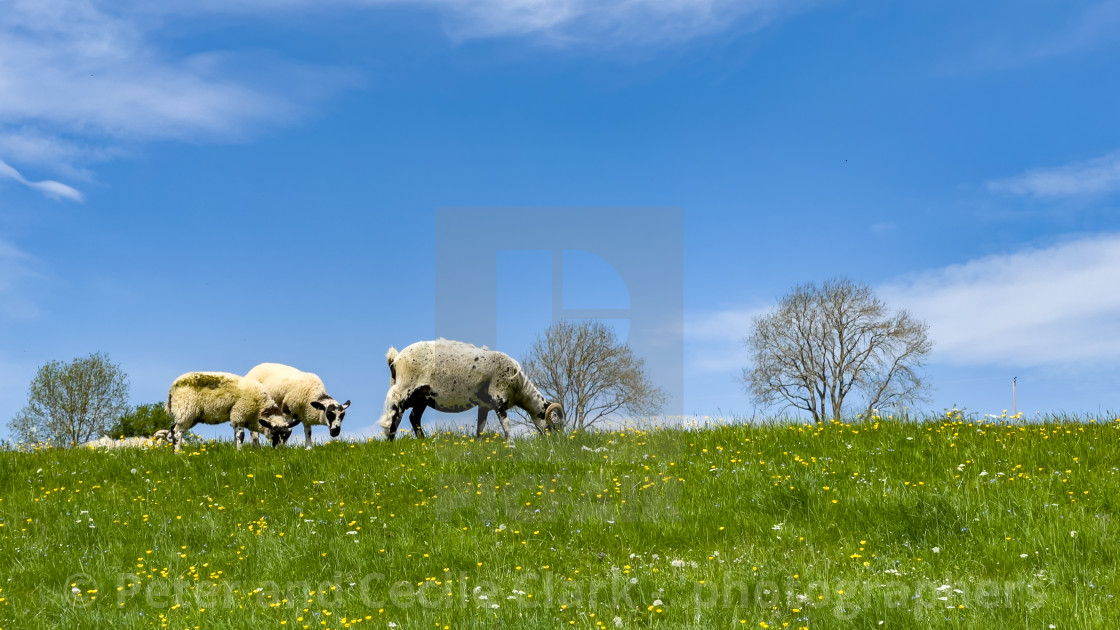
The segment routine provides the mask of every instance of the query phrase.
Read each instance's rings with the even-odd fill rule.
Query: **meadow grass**
[[[1027,424],[978,421],[955,416],[934,421],[747,425],[631,430],[520,440],[512,449],[495,436],[478,440],[449,432],[423,440],[336,442],[316,447],[235,451],[230,443],[203,444],[176,455],[168,449],[98,452],[76,448],[0,453],[0,628],[495,628],[966,628],[1117,628],[1117,593],[1120,420]]]

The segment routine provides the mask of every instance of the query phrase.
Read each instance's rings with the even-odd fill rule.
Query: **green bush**
[[[140,404],[126,415],[120,418],[114,426],[109,430],[108,435],[113,438],[130,437],[149,437],[157,431],[170,428],[174,421],[172,417],[166,409],[163,403]]]

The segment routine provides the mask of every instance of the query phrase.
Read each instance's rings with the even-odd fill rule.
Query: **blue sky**
[[[1010,379],[1017,375],[1023,412],[1120,410],[1120,83],[1120,1],[935,3],[684,0],[487,0],[132,2],[18,0],[0,4],[0,417],[16,414],[38,365],[102,350],[131,375],[134,402],[161,401],[173,377],[190,370],[246,371],[260,361],[279,360],[321,374],[334,396],[354,400],[347,427],[357,433],[377,420],[387,382],[383,351],[434,335],[434,212],[447,207],[676,207],[684,214],[684,413],[751,414],[755,409],[736,379],[747,358],[740,342],[751,319],[796,284],[847,274],[930,322],[935,346],[929,369],[933,410],[956,404],[996,414],[1010,406]],[[521,305],[545,291],[510,281],[498,339],[516,357],[528,348],[543,310]],[[595,271],[570,280],[589,300],[625,301],[618,279]],[[509,243],[510,250],[547,247]]]

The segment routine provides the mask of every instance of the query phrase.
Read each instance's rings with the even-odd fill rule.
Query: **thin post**
[[[1018,415],[1017,409],[1016,388],[1017,377],[1013,377],[1012,389],[1013,397],[1013,417]]]

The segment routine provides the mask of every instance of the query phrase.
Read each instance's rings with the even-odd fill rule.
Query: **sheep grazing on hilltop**
[[[128,448],[157,448],[169,439],[170,430],[158,430],[151,437],[126,437],[119,439],[105,436],[83,443],[82,447],[95,448],[113,449]]]
[[[173,383],[169,392],[167,408],[175,420],[171,433],[172,442],[177,453],[180,449],[183,432],[199,423],[214,424],[228,422],[233,426],[238,450],[242,447],[245,429],[266,433],[274,447],[287,440],[296,422],[287,422],[279,405],[269,396],[258,382],[229,373],[217,372],[191,372],[180,376]]]
[[[386,356],[391,375],[391,385],[386,396],[384,412],[379,421],[389,440],[393,440],[405,410],[411,408],[410,420],[416,437],[422,437],[421,416],[428,406],[442,412],[459,412],[478,407],[477,436],[482,434],[489,409],[495,410],[505,439],[510,440],[510,427],[506,411],[514,406],[524,409],[541,432],[554,430],[564,422],[564,412],[560,403],[547,401],[537,388],[525,375],[519,363],[506,354],[457,341],[440,339],[414,343],[399,352],[391,347]]]
[[[338,437],[346,410],[350,405],[349,399],[341,404],[327,393],[323,382],[316,374],[302,371],[290,366],[274,363],[263,363],[253,368],[245,377],[260,383],[268,394],[280,405],[286,417],[303,422],[305,431],[305,447],[312,447],[311,430],[312,425],[324,425],[328,427],[331,437]]]

